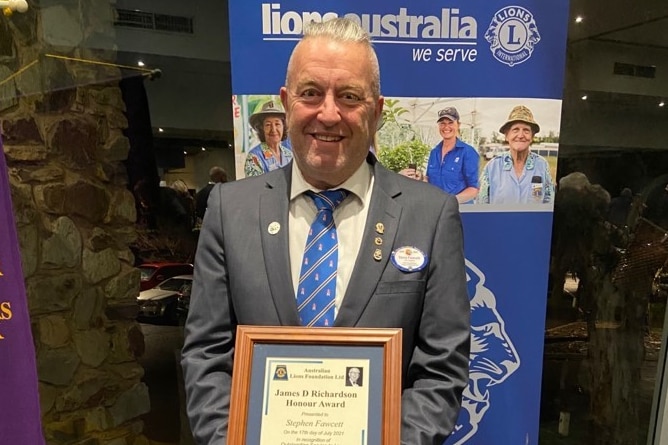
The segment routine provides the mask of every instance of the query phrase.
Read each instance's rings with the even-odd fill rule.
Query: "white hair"
[[[287,86],[290,72],[291,74],[294,55],[297,49],[302,42],[315,38],[322,38],[340,42],[354,43],[363,45],[367,50],[369,60],[371,67],[371,73],[372,77],[371,86],[372,93],[376,99],[380,97],[380,70],[377,56],[372,44],[370,35],[357,23],[351,19],[339,17],[322,22],[312,22],[305,27],[304,36],[300,42],[296,45],[288,62],[287,74],[285,82]]]

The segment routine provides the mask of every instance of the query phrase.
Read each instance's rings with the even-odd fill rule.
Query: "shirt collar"
[[[364,202],[368,191],[371,186],[371,182],[373,175],[371,166],[366,160],[360,166],[353,174],[353,175],[336,188],[343,188],[347,190],[361,201]],[[315,188],[308,183],[304,178],[296,162],[293,161],[291,189],[290,194],[290,202],[308,190],[316,192],[322,191]]]
[[[507,171],[511,170],[513,165],[513,161],[511,155],[509,151],[508,151],[503,154],[503,170]],[[525,166],[525,170],[532,170],[535,168],[535,164],[536,154],[532,152],[529,152]]]
[[[453,147],[462,147],[466,144],[458,137],[455,137],[455,143]],[[442,138],[439,142],[440,147],[444,147],[443,146],[445,142]]]
[[[270,148],[266,142],[261,142],[260,146],[262,153],[265,158],[273,158],[274,156],[272,149]],[[279,150],[283,156],[285,149],[285,148],[282,142],[279,142]]]

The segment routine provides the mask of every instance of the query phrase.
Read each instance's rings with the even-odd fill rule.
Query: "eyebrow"
[[[357,83],[347,83],[347,84],[335,87],[337,93],[341,92],[350,91],[357,93],[363,93],[365,97],[371,95],[371,91],[367,92],[361,84]],[[297,91],[310,87],[319,89],[323,89],[322,85],[314,79],[307,79],[299,82],[294,85],[294,90]]]
[[[294,86],[297,89],[301,89],[305,87],[312,86],[316,86],[318,85],[316,81],[312,79],[306,79],[295,83]]]

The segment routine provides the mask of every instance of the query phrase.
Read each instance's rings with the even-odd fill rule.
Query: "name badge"
[[[422,270],[426,266],[428,258],[425,253],[415,247],[404,246],[394,250],[391,255],[391,260],[395,267],[404,272],[414,272]]]

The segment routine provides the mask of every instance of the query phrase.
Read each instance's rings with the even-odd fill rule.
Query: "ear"
[[[381,118],[384,105],[384,98],[383,96],[379,96],[379,97],[376,104],[375,117],[375,124],[374,128],[377,128],[378,123]]]
[[[287,117],[288,109],[288,95],[287,88],[284,86],[280,88],[280,99],[282,103],[283,108],[286,113],[286,117]]]

